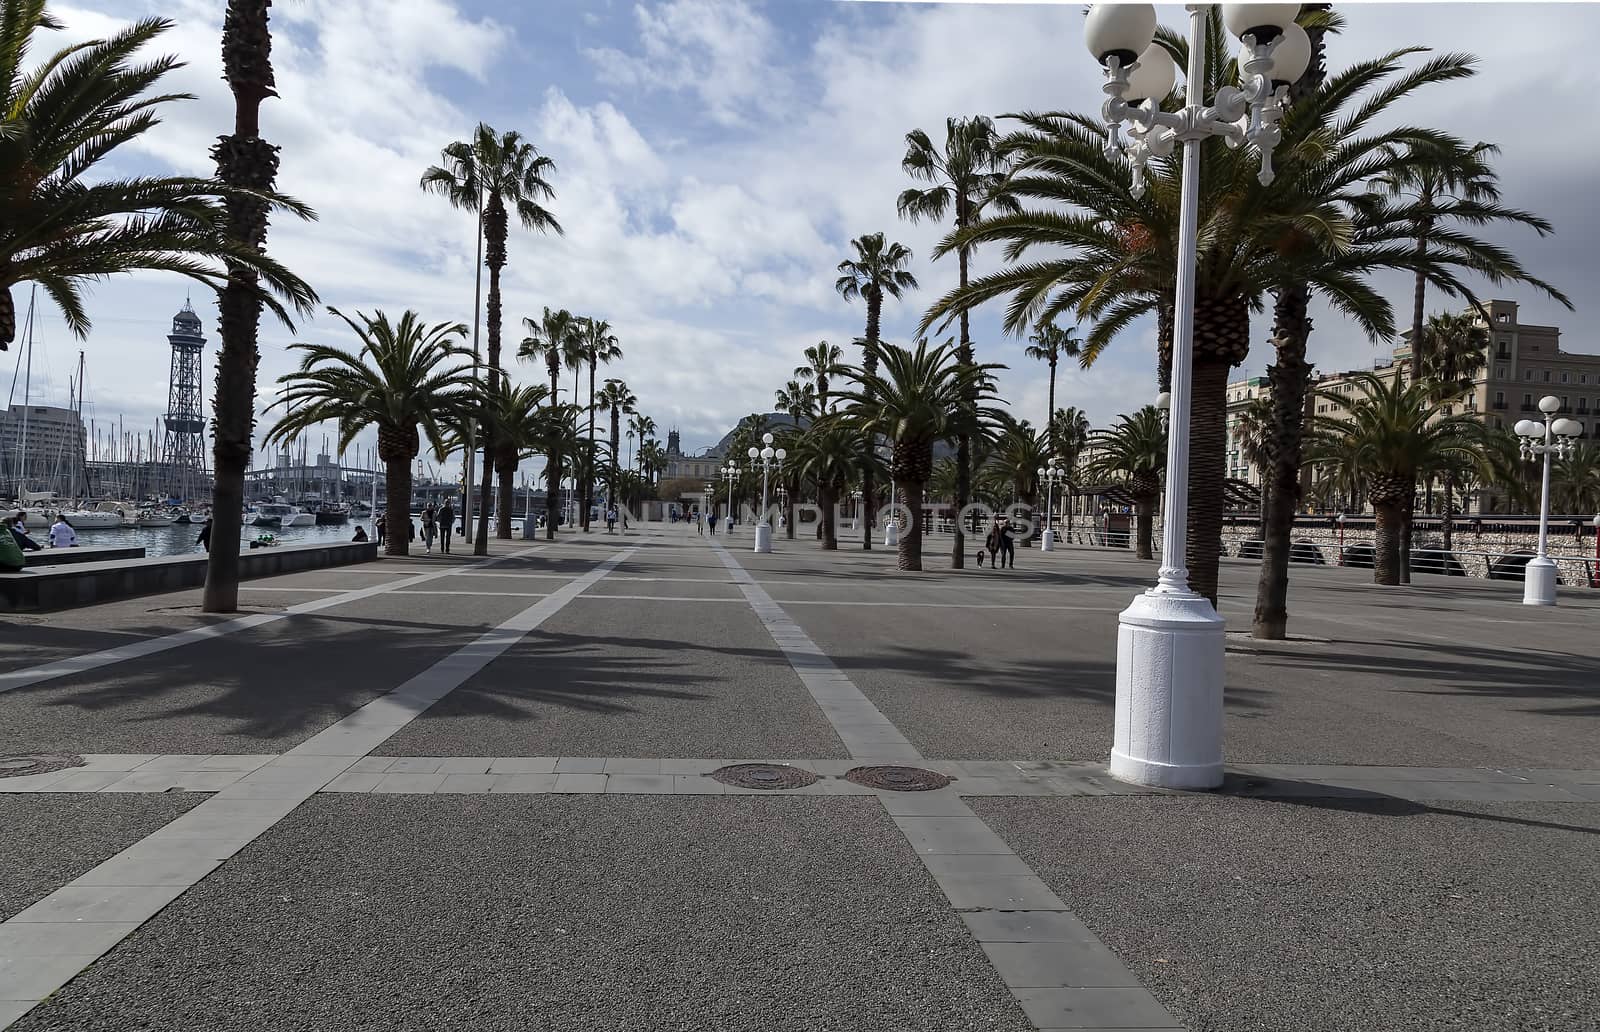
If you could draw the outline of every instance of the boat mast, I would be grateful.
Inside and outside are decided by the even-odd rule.
[[[24,382],[23,411],[20,435],[20,445],[18,457],[18,482],[17,497],[20,505],[24,501],[23,494],[26,488],[27,448],[31,386],[31,363],[33,351],[33,330],[36,290],[35,284],[30,290],[29,304],[26,319],[26,368]]]

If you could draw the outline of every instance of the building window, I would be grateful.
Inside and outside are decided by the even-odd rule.
[[[1542,372],[1542,378],[1543,382],[1547,383],[1551,382],[1551,371],[1547,369]]]
[[[1569,374],[1566,372],[1562,372],[1560,375],[1560,383],[1565,384],[1569,382]]]
[[[1532,397],[1531,393],[1524,393],[1522,397],[1522,409],[1525,411],[1531,411],[1533,407]]]
[[[1507,376],[1507,367],[1503,366],[1496,366],[1496,379],[1505,379]]]
[[[1500,313],[1497,317],[1497,321],[1503,323],[1509,323],[1509,313]]]
[[[1476,407],[1476,396],[1475,395],[1468,395],[1465,400],[1465,408],[1470,411],[1475,411]]]
[[[1505,396],[1503,391],[1496,391],[1494,397],[1494,402],[1497,408],[1504,405]]]
[[[1569,406],[1569,401],[1568,396],[1561,396],[1561,406],[1562,410],[1566,410]]]
[[[1533,371],[1530,369],[1525,369],[1524,372],[1523,379],[1526,381],[1532,381],[1533,377]]]
[[[1586,384],[1588,381],[1588,375],[1585,373],[1580,373],[1579,378],[1580,384]]]

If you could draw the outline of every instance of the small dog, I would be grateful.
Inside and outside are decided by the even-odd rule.
[[[981,550],[976,554],[977,560],[977,565],[981,568],[984,564],[985,553]]]

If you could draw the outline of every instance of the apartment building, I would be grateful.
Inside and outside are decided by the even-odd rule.
[[[15,490],[54,491],[65,497],[75,488],[82,490],[86,435],[83,423],[77,411],[71,408],[40,405],[13,405],[0,413],[0,495],[7,495]]]

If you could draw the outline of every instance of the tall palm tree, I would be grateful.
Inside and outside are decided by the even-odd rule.
[[[1055,414],[1055,397],[1058,361],[1063,357],[1077,358],[1081,352],[1081,343],[1074,328],[1063,330],[1048,320],[1039,324],[1029,339],[1030,343],[1025,349],[1025,357],[1046,362],[1049,369],[1047,414]],[[1059,453],[1054,437],[1054,420],[1049,418],[1047,430],[1049,453],[1053,455]]]
[[[1338,407],[1333,415],[1313,415],[1314,460],[1330,466],[1354,466],[1364,482],[1375,514],[1375,584],[1400,584],[1400,540],[1404,522],[1409,518],[1419,476],[1451,460],[1479,461],[1488,433],[1476,417],[1461,413],[1442,415],[1443,404],[1431,383],[1420,381],[1405,383],[1403,377],[1358,373],[1348,378],[1355,390],[1351,395],[1319,390],[1317,396]]]
[[[1473,314],[1440,313],[1430,317],[1413,349],[1416,374],[1437,384],[1441,397],[1457,398],[1473,390],[1475,379],[1486,363],[1490,338],[1487,330]],[[1446,463],[1441,473],[1444,501],[1441,513],[1442,546],[1447,551],[1453,547],[1453,501],[1457,487],[1456,464]]]
[[[1232,429],[1233,443],[1236,443],[1245,463],[1255,471],[1260,481],[1260,517],[1264,535],[1267,512],[1268,479],[1273,467],[1275,445],[1275,399],[1269,395],[1260,395],[1255,397],[1239,412]]]
[[[1037,431],[1025,420],[1018,421],[1006,414],[999,422],[989,460],[1009,481],[1018,500],[1031,508],[1036,508],[1042,488],[1038,470],[1046,464],[1050,455],[1048,435]]]
[[[665,468],[666,462],[666,454],[659,440],[652,438],[641,447],[641,466],[646,476],[648,483],[653,484],[657,483],[659,475]]]
[[[618,483],[621,415],[634,413],[637,399],[623,380],[608,377],[597,396],[596,403],[602,409],[609,410],[611,468],[609,480],[610,492],[608,507],[616,505],[616,487]]]
[[[86,184],[123,145],[137,141],[158,122],[164,109],[193,95],[151,92],[182,61],[167,55],[136,65],[137,53],[172,27],[171,20],[140,19],[110,37],[77,44],[35,62],[29,58],[38,32],[63,28],[41,0],[0,0],[0,212],[0,352],[16,337],[13,285],[37,282],[58,306],[70,331],[81,338],[91,327],[82,291],[85,284],[119,273],[148,269],[175,272],[222,291],[235,268],[248,275],[237,282],[288,325],[290,316],[277,297],[308,314],[317,299],[310,287],[257,248],[233,235],[235,210],[257,212],[262,227],[271,208],[314,219],[310,208],[272,191],[270,170],[263,189],[228,178],[98,176],[95,183]],[[239,35],[232,22],[224,24],[230,75],[243,91],[252,88],[237,65]],[[270,94],[270,64],[263,65]]]
[[[1557,511],[1572,513],[1589,513],[1600,512],[1600,447],[1586,442],[1577,445],[1569,454],[1555,461],[1552,470],[1552,506]]]
[[[1200,193],[1211,200],[1199,232],[1191,387],[1188,562],[1193,589],[1215,601],[1224,507],[1227,372],[1249,354],[1249,313],[1284,282],[1302,281],[1376,341],[1393,338],[1393,311],[1365,278],[1388,268],[1415,272],[1419,258],[1409,241],[1412,211],[1369,193],[1365,184],[1384,170],[1388,146],[1399,140],[1429,141],[1444,161],[1464,146],[1443,133],[1405,128],[1361,136],[1374,119],[1392,118],[1393,105],[1422,87],[1471,75],[1470,58],[1442,54],[1407,71],[1408,49],[1355,65],[1291,107],[1281,123],[1278,177],[1269,187],[1259,184],[1257,159],[1245,148],[1231,149],[1219,138],[1201,144]],[[1170,296],[1179,241],[1180,156],[1151,161],[1144,193],[1134,196],[1123,161],[1105,156],[1105,130],[1092,117],[1062,113],[1016,115],[1024,127],[1005,142],[1015,168],[1008,189],[1051,207],[1014,216],[995,216],[945,238],[939,251],[990,241],[1007,242],[1009,266],[939,300],[923,319],[928,326],[996,297],[1009,297],[1004,326],[1011,334],[1064,312],[1091,322],[1082,350],[1091,364],[1134,319],[1159,312]],[[1425,256],[1428,281],[1448,293],[1471,298],[1464,274],[1539,284],[1508,252],[1459,232],[1436,232]],[[1206,92],[1234,83],[1237,67],[1224,59],[1211,69]],[[1180,57],[1187,56],[1182,39],[1164,31],[1159,40]],[[1065,252],[1022,262],[1030,250],[1052,245]],[[1212,45],[1221,39],[1220,11],[1210,9]]]
[[[1086,466],[1083,476],[1101,481],[1112,480],[1121,483],[1134,504],[1136,524],[1136,557],[1143,560],[1153,559],[1153,513],[1161,492],[1161,478],[1166,465],[1167,433],[1164,416],[1153,406],[1145,406],[1132,415],[1122,415],[1115,427],[1093,433],[1094,457]]]
[[[912,251],[897,242],[887,243],[883,233],[871,233],[851,240],[856,257],[838,263],[836,289],[847,302],[860,298],[867,304],[866,335],[858,341],[862,348],[862,369],[870,376],[874,373],[878,358],[882,305],[885,296],[899,299],[906,290],[916,289],[918,285],[914,275],[905,268],[912,259]],[[863,537],[863,550],[871,550],[872,539],[870,530],[874,522],[875,493],[872,468],[863,470],[863,513],[868,531]]]
[[[814,384],[792,378],[784,387],[775,392],[775,405],[778,410],[790,416],[795,429],[799,429],[802,417],[810,421],[815,411],[817,394]]]
[[[807,347],[804,352],[806,363],[795,368],[793,374],[797,379],[814,385],[818,414],[827,414],[830,379],[844,373],[841,348],[823,340],[816,345]]]
[[[897,209],[902,219],[940,221],[952,213],[955,230],[962,230],[981,217],[987,208],[1014,213],[1020,209],[1015,199],[1005,191],[1007,165],[993,120],[984,116],[947,119],[944,153],[940,153],[927,133],[919,128],[907,134],[902,170],[913,179],[929,184],[926,188],[908,188],[897,199]],[[972,472],[971,441],[963,435],[958,437],[956,458],[958,474],[954,503],[958,512],[967,505]],[[964,309],[959,315],[959,359],[968,366],[974,363],[969,314]],[[964,568],[965,545],[959,517],[952,544],[952,568]],[[971,246],[957,248],[959,289],[968,287]]]
[[[598,364],[609,364],[622,358],[623,352],[620,343],[607,320],[586,318],[581,321],[582,339],[581,355],[588,368],[589,387],[588,396],[588,424],[587,431],[589,452],[594,451],[595,421],[596,370]],[[585,533],[589,530],[592,503],[593,477],[592,472],[583,478],[581,493],[581,522]]]
[[[923,503],[926,486],[932,474],[934,443],[951,439],[959,432],[973,433],[1002,418],[1002,413],[982,403],[994,398],[989,372],[998,366],[962,363],[952,341],[933,346],[923,337],[912,350],[879,342],[868,347],[877,360],[851,372],[854,384],[839,396],[853,407],[843,415],[869,442],[881,434],[892,440],[890,468],[900,503],[908,512],[908,526],[902,526],[898,544],[897,565],[902,571],[922,570]],[[975,397],[980,404],[969,407],[965,401]]]
[[[655,421],[651,418],[640,413],[635,413],[629,422],[630,434],[639,442],[641,457],[644,442],[648,437],[656,432],[657,428]],[[633,461],[630,456],[630,469],[633,465]]]
[[[201,609],[210,612],[231,612],[237,608],[239,531],[242,520],[244,475],[248,465],[254,428],[259,319],[266,295],[261,290],[266,235],[279,159],[278,149],[261,138],[259,120],[261,102],[276,95],[268,20],[269,0],[229,0],[221,33],[224,76],[234,97],[234,131],[220,137],[210,151],[217,168],[217,179],[234,189],[214,225],[233,245],[224,262],[229,277],[218,293],[220,352],[217,360],[213,410],[213,526]],[[124,127],[106,125],[103,137],[74,152],[75,177],[85,172],[84,160],[104,156],[114,144],[128,138],[133,125],[153,125],[154,112],[135,100],[130,114],[116,118]],[[316,296],[309,288],[280,276],[266,281],[271,289],[287,294],[307,313]],[[84,53],[55,67],[85,66]],[[197,216],[176,220],[178,225],[192,224]],[[78,117],[69,109],[63,113],[74,123]],[[159,217],[145,224],[158,225],[167,220]],[[76,184],[64,184],[69,192],[77,192]],[[159,76],[146,74],[146,86]]]
[[[386,550],[389,555],[408,555],[412,464],[426,442],[442,462],[449,428],[480,399],[470,366],[470,353],[463,345],[467,329],[464,324],[425,324],[416,312],[407,310],[396,323],[380,310],[370,317],[358,312],[353,320],[334,307],[327,310],[346,323],[362,343],[357,351],[326,345],[298,343],[290,347],[302,357],[298,369],[278,379],[283,388],[274,406],[286,409],[267,435],[264,444],[287,440],[328,420],[336,424],[339,450],[345,449],[364,428],[376,427],[379,459],[385,463],[388,499]]]
[[[1420,140],[1392,145],[1386,169],[1373,180],[1373,188],[1397,199],[1408,200],[1413,238],[1420,268],[1433,241],[1439,223],[1456,222],[1468,225],[1509,222],[1526,225],[1542,236],[1554,232],[1548,221],[1532,213],[1499,205],[1498,176],[1492,162],[1499,153],[1499,147],[1483,141],[1465,149],[1447,164],[1437,160],[1437,152]],[[1427,277],[1419,273],[1414,280],[1412,315],[1409,338],[1419,367],[1426,361],[1426,339],[1424,317]]]
[[[559,404],[559,377],[564,357],[572,350],[572,341],[581,334],[579,320],[567,309],[553,311],[545,305],[541,320],[536,323],[530,316],[522,319],[526,335],[519,345],[518,359],[532,361],[542,358],[546,364],[550,386],[549,405],[553,408]],[[559,495],[563,469],[563,452],[559,449],[560,435],[550,438],[558,445],[557,450],[546,452],[547,507],[551,515],[546,521],[546,538],[551,541],[555,535],[554,501]]]
[[[839,420],[824,420],[801,435],[791,450],[790,463],[797,476],[815,485],[821,517],[820,525],[823,550],[837,550],[837,510],[850,484],[860,476],[864,463],[870,460],[863,447],[861,434]]]
[[[480,214],[489,284],[486,308],[488,387],[493,394],[501,374],[501,304],[500,275],[507,261],[507,244],[510,215],[513,211],[524,228],[545,232],[563,233],[560,223],[540,202],[554,199],[554,189],[546,177],[555,172],[555,162],[513,130],[498,135],[492,127],[480,122],[471,140],[452,142],[441,151],[446,164],[429,167],[421,176],[421,188],[445,197],[454,207]],[[482,481],[478,530],[473,554],[487,555],[489,501],[492,484],[492,465],[486,458]],[[496,537],[511,538],[509,510],[497,520]],[[484,426],[486,456],[492,448],[493,426]]]

